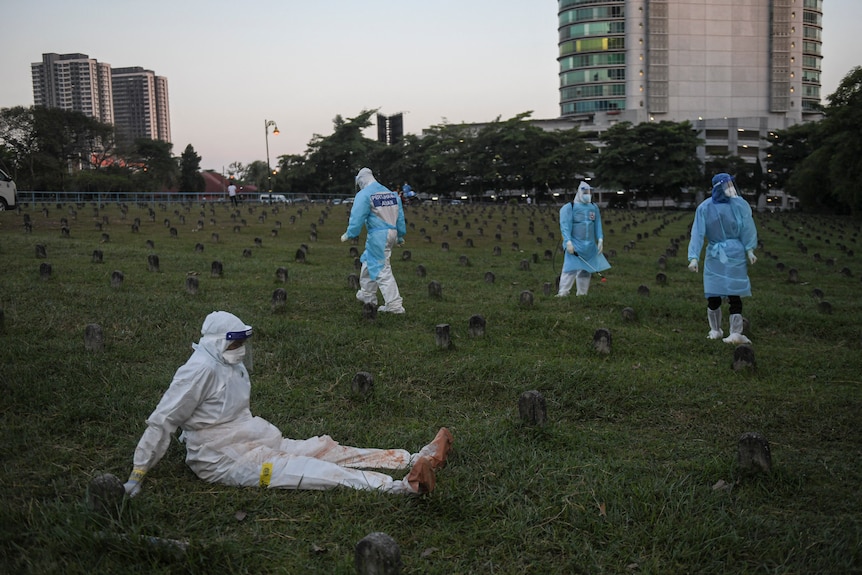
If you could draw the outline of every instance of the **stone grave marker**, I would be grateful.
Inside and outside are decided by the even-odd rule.
[[[103,252],[100,250],[94,250],[92,256],[92,263],[96,263],[99,264],[103,263]]]
[[[529,307],[533,305],[534,299],[533,293],[529,290],[525,290],[520,293],[519,298],[519,302],[521,306]]]
[[[218,278],[223,277],[223,262],[216,260],[211,263],[211,277]]]
[[[355,274],[352,273],[347,276],[348,287],[357,291],[360,287],[359,277]]]
[[[738,441],[737,452],[737,462],[740,468],[746,471],[753,472],[769,473],[772,467],[770,447],[766,437],[757,432],[745,432],[740,437]]]
[[[363,319],[371,321],[375,320],[377,317],[377,306],[373,303],[363,303],[362,313]]]
[[[528,424],[543,427],[547,422],[547,412],[546,401],[543,395],[537,390],[531,390],[522,393],[519,397],[518,402],[518,409],[521,420]]]
[[[442,286],[437,280],[432,280],[428,285],[428,289],[429,297],[436,299],[442,299]]]
[[[754,370],[756,367],[756,361],[753,348],[748,344],[742,344],[737,346],[734,350],[732,365],[733,371],[739,371],[749,369]]]
[[[286,304],[287,296],[287,291],[283,288],[278,288],[273,291],[271,298],[271,308],[273,312],[281,310],[285,308]]]
[[[125,490],[122,481],[113,474],[107,473],[94,477],[90,482],[87,489],[87,504],[89,509],[97,514],[115,518],[119,517],[120,512],[125,495]]]
[[[412,257],[412,254],[410,250],[403,250],[402,255],[402,260],[405,261],[410,261]]]
[[[159,272],[160,270],[159,256],[155,254],[150,254],[147,259],[148,265],[148,270],[151,272]]]
[[[484,274],[484,279],[485,283],[493,284],[495,281],[495,275],[493,272],[489,271]]]
[[[195,275],[187,275],[185,282],[185,288],[188,293],[192,295],[196,295],[198,293],[199,283],[198,277]]]
[[[249,248],[244,248],[242,253],[242,257],[247,258],[248,258],[252,257],[253,253],[251,249]]]
[[[486,322],[485,318],[479,314],[475,314],[470,317],[468,323],[468,334],[472,337],[481,337],[485,335]]]
[[[85,350],[92,351],[99,352],[104,350],[104,337],[102,327],[98,324],[89,324],[85,327],[84,338]]]
[[[295,253],[295,262],[298,263],[306,263],[306,253],[303,249],[299,248]]]
[[[451,349],[453,346],[450,336],[450,324],[439,324],[435,326],[435,339],[437,347],[443,349]]]
[[[351,390],[353,394],[365,397],[369,396],[373,391],[373,383],[374,379],[372,373],[361,371],[355,374],[351,382]]]
[[[415,272],[418,277],[422,278],[426,277],[427,273],[426,267],[420,264],[416,268]]]
[[[593,347],[596,352],[602,354],[610,354],[611,350],[611,334],[609,330],[605,328],[599,328],[594,332],[593,341]]]
[[[647,297],[650,295],[650,290],[648,286],[642,284],[638,287],[637,291],[638,295],[644,296]]]
[[[41,280],[47,280],[51,278],[52,272],[52,264],[44,262],[40,264],[39,272]]]
[[[124,274],[118,270],[114,270],[111,275],[110,283],[112,288],[118,288],[122,286],[124,279]]]
[[[277,281],[285,284],[288,279],[288,271],[285,267],[281,266],[277,268],[275,273]]]
[[[395,540],[387,534],[382,532],[374,532],[361,539],[356,545],[354,552],[354,564],[358,575],[400,575],[402,567],[400,548]]]
[[[47,257],[47,253],[46,246],[42,244],[37,244],[35,247],[36,258],[41,259],[43,259]]]

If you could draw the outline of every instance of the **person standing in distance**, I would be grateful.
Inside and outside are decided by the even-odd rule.
[[[367,231],[365,250],[361,256],[360,287],[355,296],[361,302],[377,305],[377,292],[379,288],[385,303],[377,311],[401,314],[405,312],[397,284],[392,272],[390,260],[393,246],[403,245],[406,228],[403,206],[398,194],[389,190],[377,181],[369,168],[365,167],[360,170],[355,179],[358,190],[351,211],[347,230],[341,237],[342,242],[358,237],[364,224]]]
[[[698,262],[705,238],[707,242],[703,267],[704,291],[708,304],[709,339],[723,338],[721,305],[723,296],[728,298],[730,316],[729,323],[730,335],[722,340],[726,343],[741,344],[752,343],[743,333],[742,297],[751,296],[751,286],[747,269],[748,263],[753,264],[757,261],[754,251],[758,241],[750,204],[739,196],[732,176],[726,173],[719,173],[712,178],[712,196],[703,201],[696,209],[688,250],[689,268],[694,273],[699,271]]]
[[[585,182],[581,182],[574,200],[563,205],[560,211],[560,227],[565,254],[557,297],[567,297],[576,282],[576,296],[587,295],[592,274],[604,271],[611,267],[603,253],[603,234],[599,207],[591,203],[591,187]]]
[[[231,202],[234,207],[238,207],[237,192],[237,188],[234,182],[232,180],[228,187],[228,194]]]

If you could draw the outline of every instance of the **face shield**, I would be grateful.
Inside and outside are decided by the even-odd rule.
[[[726,173],[720,173],[713,177],[712,182],[713,186],[712,195],[713,201],[720,203],[728,202],[730,198],[739,196],[735,185],[734,178],[730,175]]]
[[[248,371],[251,372],[253,367],[253,348],[251,340],[252,332],[252,328],[248,327],[249,328],[237,331],[228,331],[225,337],[225,348],[221,354],[226,363],[232,364],[243,363]]]
[[[591,203],[591,194],[592,188],[585,182],[581,182],[578,188],[575,199],[575,203],[582,203],[587,204]]]

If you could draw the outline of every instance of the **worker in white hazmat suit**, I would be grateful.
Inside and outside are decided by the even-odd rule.
[[[163,457],[176,430],[183,429],[179,439],[187,446],[186,462],[198,477],[208,482],[239,486],[259,486],[272,488],[322,490],[340,486],[402,494],[420,494],[432,491],[435,486],[435,472],[444,466],[452,443],[451,432],[442,427],[433,441],[414,454],[402,449],[379,449],[342,446],[326,435],[300,440],[284,438],[278,428],[260,417],[252,416],[249,408],[250,388],[249,374],[242,360],[253,329],[229,312],[217,311],[208,315],[203,324],[201,338],[189,360],[177,370],[169,387],[146,422],[147,426],[134,452],[133,469],[125,488],[130,497],[138,494],[144,477]],[[411,469],[403,479],[397,480],[386,474],[365,469]]]
[[[603,254],[603,233],[599,208],[591,202],[591,187],[585,182],[580,183],[574,201],[565,203],[560,211],[560,227],[562,238],[562,245],[565,250],[564,260],[557,297],[567,297],[576,283],[576,296],[587,295],[592,275],[609,269],[611,266]]]
[[[367,230],[366,245],[361,258],[362,265],[359,279],[360,287],[355,296],[360,302],[377,304],[377,292],[379,288],[385,302],[377,311],[399,314],[404,312],[403,302],[395,279],[392,272],[390,261],[392,248],[396,245],[403,245],[406,227],[402,203],[398,195],[377,182],[369,168],[361,168],[355,179],[358,190],[351,211],[347,230],[341,237],[342,242],[358,237],[364,224]]]
[[[721,302],[723,297],[727,297],[729,302],[729,336],[722,340],[727,343],[739,344],[752,343],[743,333],[742,297],[751,296],[751,284],[748,276],[747,265],[757,261],[754,251],[757,245],[757,234],[750,205],[738,195],[733,177],[726,173],[719,173],[712,178],[713,187],[711,196],[698,205],[691,231],[691,237],[688,249],[689,269],[694,272],[700,271],[698,263],[704,241],[707,241],[703,268],[704,290],[708,305],[709,340],[723,338]]]

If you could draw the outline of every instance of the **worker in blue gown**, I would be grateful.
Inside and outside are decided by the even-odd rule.
[[[758,261],[753,251],[757,246],[757,233],[749,203],[739,196],[733,177],[726,173],[718,173],[712,179],[712,195],[698,205],[691,231],[691,236],[688,249],[689,269],[694,272],[699,272],[698,262],[705,239],[707,243],[703,267],[704,291],[708,304],[709,339],[719,339],[723,337],[721,304],[725,296],[729,301],[729,336],[723,339],[724,343],[745,344],[752,342],[743,334],[742,297],[751,296],[751,286],[747,266]]]
[[[378,305],[377,290],[381,292],[385,304],[378,308],[379,312],[398,314],[405,313],[401,296],[391,268],[391,250],[396,245],[403,245],[406,232],[406,225],[402,203],[397,193],[391,191],[376,180],[371,170],[366,167],[360,170],[355,179],[356,185],[359,189],[352,206],[347,230],[341,237],[342,242],[358,237],[364,225],[367,231],[365,250],[360,259],[362,263],[359,280],[360,287],[355,296],[360,302]]]
[[[560,226],[563,247],[565,251],[564,259],[557,297],[566,297],[576,283],[576,296],[587,295],[592,274],[604,271],[611,267],[603,253],[603,234],[599,207],[592,203],[591,187],[585,182],[580,182],[574,201],[565,203],[560,211]]]

